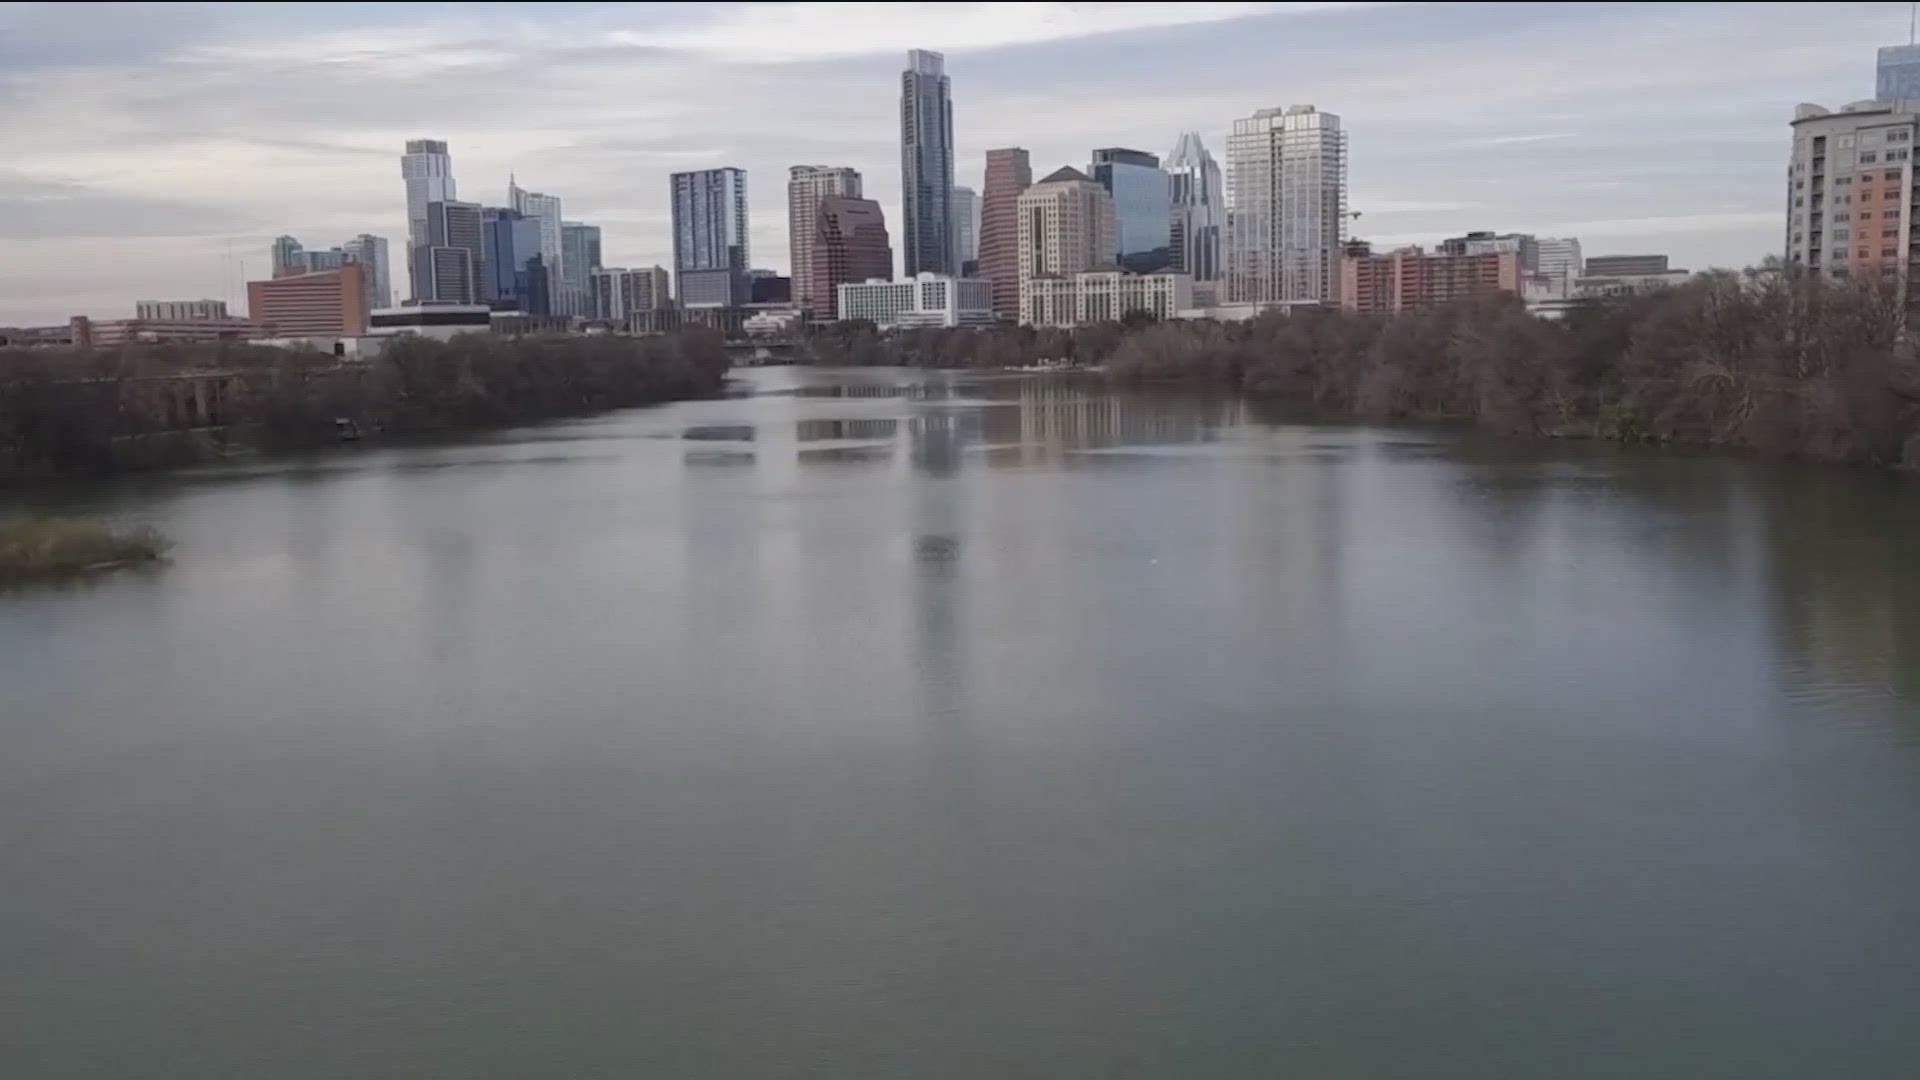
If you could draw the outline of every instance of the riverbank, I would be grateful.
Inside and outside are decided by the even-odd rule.
[[[1582,304],[1557,322],[1534,318],[1512,297],[1476,296],[1437,310],[1382,316],[1329,311],[1267,316],[1244,322],[1128,320],[1073,329],[914,330],[884,335],[850,324],[815,337],[812,362],[828,365],[891,364],[936,368],[1013,369],[1052,360],[1099,367],[1119,383],[1218,386],[1321,416],[1363,420],[1439,420],[1468,423],[1505,435],[1738,448],[1790,460],[1894,470],[1920,471],[1920,360],[1906,334],[1906,303],[1892,286],[1838,284],[1767,267],[1739,273],[1713,271],[1678,289]]]
[[[468,334],[446,342],[411,337],[394,343],[373,360],[348,362],[323,353],[245,345],[139,346],[118,350],[17,350],[0,354],[0,485],[189,465],[240,452],[322,446],[348,439],[407,436],[466,430],[717,394],[730,366],[718,334],[690,332],[647,338],[557,335],[515,338]]]
[[[155,561],[165,554],[170,545],[162,535],[149,528],[117,526],[52,517],[32,517],[0,521],[0,584],[12,584],[35,579]]]

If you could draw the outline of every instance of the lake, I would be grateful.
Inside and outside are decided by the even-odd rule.
[[[1228,395],[1116,391],[1060,379],[775,368],[738,373],[733,396],[402,447],[365,445],[5,499],[158,525],[178,544],[170,565],[0,597],[0,1061],[8,1078],[702,1078],[1777,1078],[1911,1078],[1920,1049],[1920,494],[1916,481],[1697,453],[1488,439],[1448,429],[1293,424]]]

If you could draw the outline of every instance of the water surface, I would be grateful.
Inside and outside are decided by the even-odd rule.
[[[1448,431],[1280,424],[1227,396],[1113,392],[1034,379],[776,369],[746,373],[739,396],[502,432],[451,445],[347,449],[19,498],[155,523],[178,541],[171,566],[0,597],[0,1061],[8,1078],[833,1078],[1912,1077],[1920,1042],[1920,507],[1912,481],[1598,445],[1499,443]]]

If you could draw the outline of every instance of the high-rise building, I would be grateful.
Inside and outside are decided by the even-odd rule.
[[[980,252],[980,274],[991,283],[994,312],[1002,319],[1016,319],[1020,309],[1020,255],[1018,201],[1021,195],[1033,182],[1028,152],[1023,147],[987,150],[982,202]]]
[[[816,298],[810,291],[812,282],[812,247],[817,229],[816,210],[822,199],[833,195],[859,199],[863,196],[861,173],[850,167],[803,165],[790,167],[788,190],[789,243],[794,302],[805,310],[833,302],[831,297]]]
[[[1431,254],[1416,246],[1374,255],[1364,243],[1349,244],[1342,264],[1341,306],[1347,310],[1370,314],[1386,314],[1439,307],[1467,295],[1503,293],[1516,297],[1522,296],[1523,259],[1517,246],[1491,247],[1469,252],[1466,244],[1450,242]]]
[[[226,301],[206,299],[190,301],[139,301],[136,305],[136,319],[143,320],[181,321],[194,320],[215,320],[229,318]]]
[[[1113,268],[1117,243],[1113,199],[1105,188],[1074,168],[1064,166],[1029,188],[1017,198],[1020,302],[1020,318],[1023,323],[1042,321],[1034,317],[1035,282],[1051,279],[1069,279],[1084,272]]]
[[[910,277],[922,272],[952,275],[958,267],[952,237],[952,199],[954,160],[953,122],[949,82],[942,54],[925,50],[911,50],[901,78],[901,157],[903,228],[903,274]]]
[[[410,274],[420,266],[431,264],[432,258],[416,255],[415,249],[428,245],[428,208],[431,203],[454,201],[457,197],[447,143],[441,140],[420,139],[407,141],[401,164],[406,193],[408,217],[408,261]],[[411,294],[416,298],[426,298],[420,280],[415,278]]]
[[[1088,175],[1108,191],[1114,202],[1116,222],[1116,262],[1122,269],[1137,273],[1151,273],[1166,267],[1170,260],[1169,250],[1171,208],[1169,179],[1154,154],[1123,148],[1094,149]]]
[[[485,274],[485,249],[481,210],[479,204],[454,201],[436,201],[428,205],[427,222],[422,244],[414,246],[412,271],[416,300],[423,304],[471,304],[480,302]]]
[[[645,313],[666,310],[672,307],[670,275],[664,267],[655,267],[635,269],[615,268],[595,268],[590,273],[589,278],[593,304],[592,318],[626,327],[633,316]]]
[[[1228,302],[1251,304],[1330,304],[1338,301],[1346,212],[1346,135],[1336,114],[1317,111],[1311,104],[1258,110],[1252,117],[1236,120],[1228,144],[1229,230],[1226,273]]]
[[[590,272],[602,265],[602,236],[600,227],[578,222],[563,222],[561,229],[561,258],[564,271],[556,313],[585,318],[591,316]]]
[[[281,235],[274,240],[271,249],[271,275],[276,276],[289,273],[305,271],[308,267],[306,256],[303,246],[295,237],[288,235]]]
[[[737,167],[673,173],[670,177],[674,260],[680,305],[684,307],[737,307],[746,303],[751,290],[747,274],[750,264],[747,173]]]
[[[976,271],[980,255],[981,198],[971,187],[955,186],[953,190],[953,233],[956,256],[962,276],[971,278]]]
[[[391,307],[393,303],[389,249],[388,241],[383,237],[371,234],[360,234],[342,246],[347,260],[365,266],[369,310]]]
[[[1920,44],[1879,47],[1877,58],[1875,99],[1884,102],[1908,100],[1920,100]]]
[[[249,317],[255,322],[269,326],[274,334],[282,336],[350,336],[366,333],[369,315],[365,267],[356,263],[347,263],[335,269],[300,272],[247,282]]]
[[[540,222],[512,209],[489,207],[482,210],[483,270],[479,300],[500,311],[513,311],[537,315],[553,315],[552,281],[541,250]]]
[[[510,208],[538,222],[541,240],[541,254],[551,280],[550,285],[557,293],[571,272],[566,265],[563,241],[563,219],[562,200],[558,197],[528,190],[518,186],[516,178],[510,173],[508,193]]]
[[[1539,237],[1536,241],[1536,260],[1533,272],[1565,287],[1582,273],[1582,255],[1580,241],[1576,238]]]
[[[811,295],[826,298],[822,304],[813,309],[819,319],[832,320],[838,317],[838,288],[842,284],[892,278],[893,255],[881,207],[874,200],[827,195],[815,208],[816,231],[811,258]]]
[[[1169,177],[1170,227],[1169,269],[1189,274],[1195,282],[1213,282],[1221,276],[1221,245],[1227,217],[1222,172],[1197,132],[1185,132],[1180,137],[1164,165]]]

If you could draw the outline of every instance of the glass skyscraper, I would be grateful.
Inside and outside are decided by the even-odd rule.
[[[949,78],[945,75],[943,55],[936,52],[915,49],[908,53],[908,68],[902,73],[901,140],[903,225],[903,272],[908,278],[922,272],[950,275],[959,269],[952,237],[952,198],[954,163],[953,128]]]
[[[1882,47],[1878,50],[1875,99],[1883,101],[1902,100],[1920,100],[1920,45],[1910,45]]]
[[[1134,273],[1151,273],[1165,268],[1169,264],[1170,204],[1168,175],[1159,168],[1159,159],[1151,153],[1121,148],[1095,149],[1090,170],[1092,179],[1106,189],[1113,198],[1117,232],[1116,262],[1121,268]]]
[[[1195,281],[1215,281],[1221,276],[1221,244],[1226,218],[1222,171],[1196,132],[1183,133],[1164,164],[1170,180],[1171,223],[1170,268],[1191,275]]]
[[[681,307],[738,307],[747,303],[750,293],[750,261],[746,171],[738,168],[724,168],[675,173],[670,176],[674,263]]]

